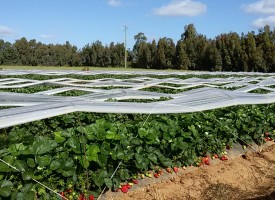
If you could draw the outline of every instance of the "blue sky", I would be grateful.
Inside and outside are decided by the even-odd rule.
[[[130,49],[135,42],[134,37],[137,33],[142,32],[146,35],[149,41],[163,37],[172,38],[175,43],[179,40],[181,35],[184,31],[184,26],[191,23],[195,25],[197,32],[205,35],[209,38],[213,38],[219,34],[223,33],[234,32],[241,34],[242,32],[255,31],[267,24],[275,28],[275,0],[77,0],[0,0],[1,9],[0,14],[0,38],[12,42],[25,36],[28,40],[35,39],[44,43],[63,44],[67,41],[80,48],[99,39],[104,45],[113,42],[124,43],[124,37],[123,26],[127,26],[127,45]]]

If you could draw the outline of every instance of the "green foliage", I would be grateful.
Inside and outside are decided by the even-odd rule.
[[[29,93],[27,94],[34,93],[43,91],[52,90],[50,89],[60,88],[61,86],[45,85],[35,85],[37,86],[32,86],[20,88],[2,88],[1,87],[0,92],[6,92],[23,93]]]
[[[162,93],[173,94],[177,94],[182,92],[191,90],[206,87],[202,85],[199,86],[192,87],[181,89],[174,89],[166,88],[158,87],[154,87],[154,86],[142,89],[144,91],[149,91]]]
[[[274,110],[275,104],[266,105],[238,106],[202,112],[185,114],[143,115],[139,114],[110,114],[74,113],[12,127],[0,130],[0,135],[5,141],[0,152],[0,158],[16,168],[18,172],[0,161],[0,197],[8,197],[14,199],[31,198],[35,195],[39,199],[50,199],[54,198],[31,179],[35,179],[52,188],[62,191],[69,188],[79,193],[86,191],[92,191],[97,194],[105,187],[112,189],[117,189],[121,181],[126,181],[138,173],[153,170],[155,166],[165,167],[197,165],[198,158],[207,154],[221,154],[224,150],[226,145],[230,145],[234,143],[249,144],[253,141],[260,145],[263,141],[265,132],[270,132],[270,137],[274,138],[273,132],[275,121]],[[111,179],[111,177],[120,162],[120,167]]]
[[[106,100],[106,102],[130,102],[145,103],[158,102],[163,101],[167,101],[173,99],[170,97],[161,97],[157,99],[154,98],[150,99],[127,99],[119,100],[111,98]]]
[[[272,92],[272,91],[260,88],[257,88],[259,89],[255,89],[248,92],[251,93],[263,94],[267,94],[271,92]]]

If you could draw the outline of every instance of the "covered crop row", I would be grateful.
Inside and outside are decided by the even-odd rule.
[[[51,199],[58,198],[55,194],[49,192],[39,184],[35,180],[59,192],[64,191],[70,191],[69,199],[76,199],[81,193],[98,196],[105,186],[115,191],[124,182],[128,181],[140,174],[158,168],[188,166],[192,165],[198,166],[203,156],[216,154],[221,156],[227,147],[237,143],[244,145],[255,143],[260,145],[265,142],[266,137],[274,138],[275,113],[274,115],[275,104],[262,105],[237,106],[187,114],[146,115],[136,114],[109,114],[87,113],[74,113],[12,127],[0,130],[1,149],[0,154],[0,199],[8,198],[15,199]],[[118,170],[114,173],[118,166]]]
[[[205,73],[201,72],[193,73],[192,72],[188,73],[181,72],[173,73],[160,73],[147,71],[141,72],[143,71],[134,72],[136,71],[122,71],[118,73],[114,73],[106,71],[93,71],[82,73],[84,72],[79,72],[79,74],[73,73],[69,73],[69,72],[61,74],[56,75],[56,74],[52,75],[46,72],[41,73],[37,73],[34,71],[28,71],[23,74],[22,72],[17,74],[16,71],[9,74],[2,70],[2,74],[0,71],[0,79],[13,78],[20,78],[36,80],[45,80],[61,78],[70,78],[84,80],[93,80],[110,78],[121,79],[129,79],[144,76],[152,78],[164,79],[167,78],[178,78],[183,80],[191,78],[199,78],[206,79],[217,78],[221,78],[240,77],[238,78],[247,77],[268,77],[275,74],[261,73],[225,73],[227,72],[221,73]],[[54,71],[57,73],[59,71]]]

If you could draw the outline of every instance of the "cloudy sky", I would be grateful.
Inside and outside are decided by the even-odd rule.
[[[153,39],[157,40],[161,37],[167,37],[171,38],[176,42],[184,31],[184,26],[191,23],[195,25],[197,32],[205,35],[209,38],[213,38],[219,34],[223,33],[234,32],[241,34],[242,32],[255,31],[267,24],[275,28],[275,0],[77,0],[0,0],[1,9],[0,14],[0,39],[12,42],[25,36],[28,40],[35,39],[44,43],[63,44],[67,41],[81,48],[85,45],[94,41],[99,40],[104,44],[108,44],[111,42],[124,42],[124,37],[123,26],[128,26],[127,39],[128,47],[131,49],[135,41],[133,36],[142,31],[146,35],[149,41]]]

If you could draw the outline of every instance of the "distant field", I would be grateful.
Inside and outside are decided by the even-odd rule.
[[[75,67],[70,67],[64,66],[60,67],[50,66],[0,66],[0,69],[9,69],[26,70],[84,70],[84,68],[88,68],[83,66]],[[88,67],[90,71],[91,70],[123,70],[144,71],[149,71],[147,70],[154,71],[160,71],[160,70],[148,69],[135,68],[131,68],[117,67],[118,68],[112,67],[105,68],[103,67]],[[168,69],[170,70],[161,70],[162,71],[181,71],[179,70],[174,70]]]

